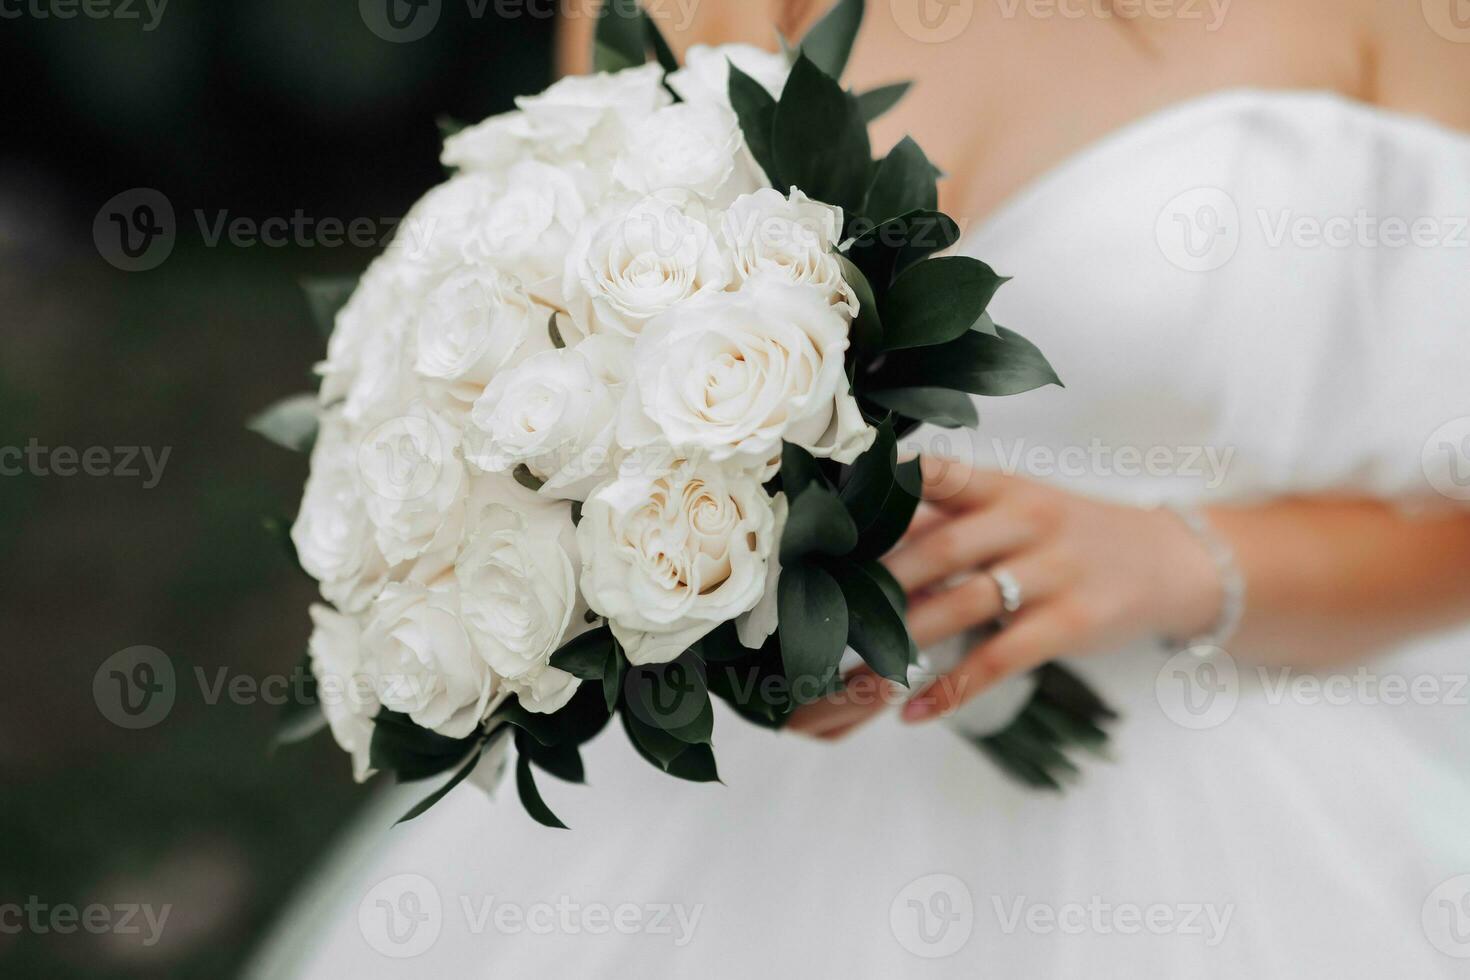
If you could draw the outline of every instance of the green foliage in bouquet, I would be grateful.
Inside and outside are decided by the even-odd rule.
[[[470,738],[450,740],[385,709],[377,718],[371,745],[371,766],[410,781],[454,773],[449,781],[402,818],[419,816],[509,741],[516,747],[516,786],[528,814],[545,826],[564,827],[540,795],[534,769],[576,784],[584,781],[580,748],[616,717],[640,756],[670,775],[697,782],[719,781],[711,744],[714,696],[752,723],[779,729],[798,706],[840,688],[839,661],[850,647],[881,677],[904,685],[918,654],[905,622],[905,596],[878,559],[900,540],[917,508],[922,484],[918,460],[898,461],[898,440],[922,423],[961,429],[979,422],[970,396],[1010,396],[1061,382],[1041,352],[1024,337],[994,322],[985,311],[1005,279],[976,258],[937,255],[959,242],[959,225],[938,210],[938,169],[909,137],[880,159],[873,159],[867,125],[903,98],[906,81],[857,95],[839,84],[864,14],[864,0],[842,0],[794,49],[791,72],[779,100],[732,63],[728,94],[751,152],[776,189],[798,188],[811,198],[843,208],[841,266],[859,304],[846,364],[854,396],[877,436],[872,448],[848,466],[817,458],[787,442],[771,489],[784,492],[790,509],[779,547],[778,629],[759,650],[745,648],[727,622],[668,664],[630,665],[606,623],[571,640],[550,661],[583,682],[569,705],[552,715],[530,713],[509,700]],[[1006,729],[974,741],[1005,773],[1029,786],[1057,788],[1076,768],[1065,750],[1101,747],[1112,712],[1081,680],[1056,663],[1037,670],[1035,693]],[[636,0],[606,0],[597,27],[593,61],[599,71],[617,71],[655,60],[668,72],[679,68],[670,48]],[[353,285],[335,280],[307,287],[313,312],[327,331]],[[258,431],[297,450],[310,445],[297,420],[261,416]],[[283,742],[306,736],[322,726],[297,705],[283,727]]]

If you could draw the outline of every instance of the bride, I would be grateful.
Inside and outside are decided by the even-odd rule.
[[[911,595],[911,626],[920,645],[966,644],[955,672],[914,699],[837,697],[806,707],[783,734],[719,716],[715,740],[724,786],[678,783],[652,770],[615,734],[587,746],[596,787],[544,786],[571,833],[535,826],[513,803],[461,787],[419,821],[388,829],[422,786],[372,808],[254,964],[257,977],[984,977],[1355,978],[1464,976],[1470,942],[1470,515],[1470,372],[1470,30],[1454,0],[1151,0],[877,0],[871,7],[848,79],[859,90],[914,75],[912,95],[878,125],[880,144],[912,131],[947,169],[944,210],[971,218],[962,248],[1013,277],[992,308],[1044,349],[1068,386],[982,404],[978,431],[928,447],[924,517],[887,564]],[[941,717],[1034,666],[1061,657],[1118,708],[1109,761],[1085,759],[1081,779],[1060,796],[1014,786]],[[796,34],[819,2],[649,4],[678,45],[739,41],[769,47],[772,20]],[[563,23],[567,68],[580,71],[591,25],[584,15]],[[1215,650],[1171,656],[1158,638],[1200,639]],[[999,633],[977,632],[1010,607]]]

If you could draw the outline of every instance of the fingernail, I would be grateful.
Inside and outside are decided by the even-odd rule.
[[[901,716],[905,722],[914,723],[925,721],[933,717],[939,713],[938,706],[930,692],[926,690],[908,701],[902,709]]]

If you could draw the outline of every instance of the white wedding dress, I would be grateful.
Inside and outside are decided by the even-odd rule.
[[[257,977],[583,978],[1238,978],[1433,978],[1470,976],[1470,812],[1470,629],[1417,642],[1372,663],[1350,688],[1309,684],[1225,662],[1194,671],[1150,645],[1072,663],[1120,712],[1108,761],[1083,757],[1084,778],[1062,796],[1019,789],[945,725],[903,726],[892,712],[836,745],[767,732],[718,713],[714,746],[724,784],[690,784],[661,775],[635,754],[616,724],[585,749],[589,787],[540,778],[543,794],[571,831],[542,829],[523,813],[509,785],[494,802],[465,785],[417,822],[390,827],[433,783],[387,792],[301,896],[253,967]],[[935,447],[1125,502],[1229,502],[1311,493],[1373,494],[1419,508],[1470,496],[1470,297],[1470,136],[1323,93],[1240,91],[1199,98],[1133,123],[1048,172],[967,237],[962,249],[1014,277],[994,302],[995,318],[1037,342],[1068,385],[981,403],[981,428]]]

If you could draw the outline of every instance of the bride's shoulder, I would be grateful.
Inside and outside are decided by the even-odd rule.
[[[1374,70],[1374,83],[1371,100],[1388,108],[1424,115],[1455,129],[1470,133],[1470,103],[1463,95],[1470,87],[1470,24],[1463,0],[1423,0],[1416,2],[1371,5],[1370,56]]]

